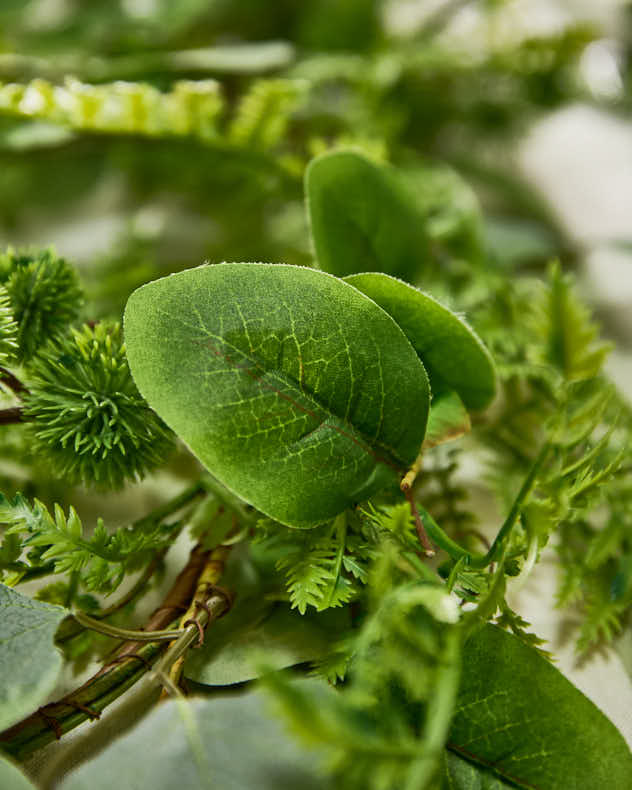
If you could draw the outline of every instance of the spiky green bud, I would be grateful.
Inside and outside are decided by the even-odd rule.
[[[20,362],[28,362],[47,340],[65,330],[72,321],[76,319],[82,299],[82,294],[77,274],[69,264],[49,249],[34,251],[17,251],[10,248],[0,256],[0,284],[4,285],[8,294],[14,319],[17,325],[17,357]]]
[[[25,414],[31,423],[38,450],[52,461],[56,473],[72,481],[112,488],[120,487],[125,481],[139,479],[149,470],[162,463],[171,446],[171,434],[139,394],[131,376],[126,357],[121,326],[117,323],[103,322],[93,327],[86,325],[49,344],[35,358],[30,369],[29,384],[30,393],[25,400]]]
[[[18,328],[13,316],[9,296],[6,289],[0,284],[0,366],[7,365],[16,354],[17,350],[17,330]]]

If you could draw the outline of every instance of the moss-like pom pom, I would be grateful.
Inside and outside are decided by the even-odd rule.
[[[0,258],[0,283],[4,285],[8,294],[14,319],[17,324],[17,357],[20,362],[28,362],[46,341],[63,331],[77,317],[82,300],[82,293],[76,272],[63,258],[59,258],[52,250],[18,251],[9,248]]]
[[[0,284],[0,366],[7,365],[15,356],[17,352],[17,325],[13,317],[8,291]]]
[[[102,322],[93,327],[86,325],[63,338],[49,343],[35,358],[29,371],[29,394],[25,401],[25,414],[32,425],[38,450],[52,461],[55,473],[72,481],[112,488],[120,487],[126,480],[135,480],[163,462],[172,445],[171,433],[141,397],[132,379],[126,358],[121,327],[118,323]]]

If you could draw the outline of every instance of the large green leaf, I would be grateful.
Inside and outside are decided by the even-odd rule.
[[[356,152],[345,150],[324,154],[313,160],[306,170],[305,185],[308,212],[317,260],[322,269],[340,276],[370,270],[382,271],[416,281],[428,264],[428,243],[424,229],[424,217],[416,208],[415,203],[399,174],[390,165],[378,165]]]
[[[42,704],[54,688],[62,663],[62,658],[53,641],[58,625],[69,613],[63,608],[34,600],[18,593],[5,585],[0,584],[0,730],[7,728]]]
[[[7,760],[0,756],[0,787],[3,790],[35,790],[35,786],[27,779],[17,767]]]
[[[301,747],[284,732],[278,718],[269,714],[267,701],[257,692],[245,695],[177,703],[169,702],[160,705],[133,731],[111,745],[93,760],[79,767],[62,782],[60,790],[109,790],[116,787],[127,790],[241,790],[326,790],[330,785],[319,773],[313,755]]]
[[[598,790],[629,790],[632,779],[632,755],[622,736],[610,721],[550,663],[515,637],[497,627],[488,625],[472,637],[465,645],[462,678],[455,712],[448,740],[448,748],[473,766],[482,766],[482,773],[491,773],[512,785],[539,790]],[[472,790],[497,787],[491,780],[483,784],[479,772],[450,759],[447,764],[451,781],[446,786],[455,790]]]
[[[185,676],[197,682],[210,686],[235,684],[256,678],[260,675],[259,666],[265,661],[266,671],[282,669],[320,658],[327,654],[338,635],[348,624],[348,612],[331,610],[320,614],[301,615],[285,606],[278,606],[273,609],[262,600],[244,599],[241,612],[231,611],[230,616],[219,621],[208,634],[203,647],[190,653],[184,669]],[[237,615],[237,623],[232,619]]]
[[[381,273],[365,273],[348,276],[344,279],[367,295],[391,315],[400,326],[421,358],[429,376],[434,395],[450,390],[455,390],[469,409],[481,409],[487,406],[493,398],[496,390],[496,377],[494,363],[488,351],[472,329],[457,315],[430,296],[400,280]]]
[[[327,520],[393,482],[417,456],[424,436],[430,395],[425,370],[402,331],[374,302],[349,285],[325,273],[306,268],[266,264],[228,263],[191,269],[148,284],[131,294],[125,313],[126,346],[132,374],[143,396],[222,483],[262,512],[289,526],[310,527]]]

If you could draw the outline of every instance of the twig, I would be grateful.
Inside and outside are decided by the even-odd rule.
[[[1,410],[0,411],[0,425],[16,424],[24,421],[23,411],[21,407],[13,407]]]
[[[142,643],[131,641],[123,644],[114,657],[84,684],[58,701],[45,706],[28,717],[0,734],[0,747],[9,753],[21,758],[40,748],[90,718],[97,718],[102,710],[142,677],[155,661],[166,649],[166,643]],[[197,587],[198,580],[207,563],[210,554],[198,544],[191,552],[188,562],[176,579],[160,607],[155,610],[145,626],[146,631],[162,630],[175,624],[183,612],[187,611]]]
[[[0,367],[0,382],[4,384],[16,394],[18,395],[27,394],[28,390],[26,386],[12,373],[4,367]]]

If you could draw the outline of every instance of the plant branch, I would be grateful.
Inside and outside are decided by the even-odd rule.
[[[12,407],[6,409],[0,410],[0,425],[16,424],[24,421],[23,411],[21,407]]]
[[[0,367],[0,383],[4,384],[17,395],[28,394],[28,389],[16,376],[4,367]]]
[[[88,719],[99,718],[101,711],[143,676],[153,663],[166,650],[166,644],[129,641],[121,646],[113,658],[85,683],[56,702],[48,704],[20,722],[0,734],[0,747],[10,754],[22,758],[63,735]],[[205,567],[210,554],[198,544],[192,549],[188,562],[178,576],[163,602],[152,614],[145,626],[146,631],[162,630],[175,624],[182,612],[187,610],[197,587],[199,577]]]

